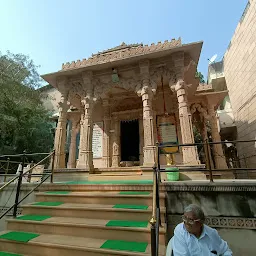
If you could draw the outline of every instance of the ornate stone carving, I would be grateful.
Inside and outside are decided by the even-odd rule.
[[[74,112],[76,113],[72,113],[70,119],[72,123],[71,136],[70,146],[69,151],[68,168],[75,168],[76,166],[76,138],[78,131],[79,133],[80,127],[80,116],[81,116],[79,112]]]
[[[177,40],[173,39],[170,41],[167,40],[162,43],[158,41],[158,44],[151,44],[150,46],[146,45],[139,44],[135,45],[122,45],[109,50],[98,54],[92,55],[92,57],[87,60],[86,59],[71,62],[71,63],[68,62],[62,65],[62,69],[64,70],[73,69],[77,68],[90,66],[92,65],[105,63],[134,56],[151,53],[151,52],[164,50],[173,48],[174,47],[181,46],[181,40],[180,38]]]
[[[176,85],[171,87],[172,89],[176,91],[178,100],[179,108],[179,115],[180,123],[182,138],[182,144],[189,144],[194,143],[194,138],[192,126],[191,114],[188,107],[188,104],[186,92],[186,86],[183,80],[179,79],[176,84]],[[188,146],[187,146],[182,147],[183,156],[183,160],[184,164],[191,165],[195,165],[199,164],[199,161],[197,152],[196,147]]]
[[[112,134],[113,138],[112,139],[113,143],[112,148],[112,167],[118,167],[120,164],[120,121],[116,118],[115,118],[111,120],[113,120],[112,127],[113,127],[115,132],[113,133]]]
[[[172,86],[175,82],[175,74],[172,68],[169,67],[165,65],[151,70],[150,73],[150,75],[151,87],[156,90],[157,88],[157,83],[160,84],[161,82],[161,77],[162,77],[166,78],[169,82],[169,86]]]
[[[93,163],[92,141],[93,123],[92,118],[92,114],[94,103],[96,100],[94,96],[93,86],[92,81],[92,76],[93,78],[92,72],[84,72],[83,74],[82,72],[83,83],[83,87],[86,93],[82,99],[81,103],[83,107],[83,110],[81,114],[81,127],[80,146],[79,155],[78,168],[84,168],[88,170],[92,173],[94,168]]]
[[[218,121],[216,116],[216,112],[214,108],[214,106],[210,105],[208,106],[208,110],[210,118],[211,130],[212,138],[213,142],[220,142],[221,140],[221,138],[218,129]],[[214,144],[213,147],[214,157],[215,167],[218,169],[228,169],[225,156],[223,152],[222,144]]]
[[[60,91],[61,89],[61,98],[59,104],[58,103],[59,109],[59,115],[58,122],[55,134],[55,138],[54,147],[56,153],[55,162],[55,167],[58,168],[64,168],[65,166],[65,153],[66,133],[67,112],[67,111],[69,107],[67,102],[68,92],[66,89],[67,80],[66,79],[62,79],[58,81],[58,87]]]
[[[191,114],[194,114],[197,110],[202,116],[203,117],[208,120],[211,117],[208,114],[207,109],[200,104],[199,103],[196,103],[192,104],[190,108]]]
[[[104,116],[104,124],[103,143],[103,163],[104,167],[110,167],[110,127],[111,123],[110,110],[110,103],[108,98],[104,98],[102,101],[103,110]]]
[[[113,118],[121,121],[129,120],[132,120],[139,119],[140,116],[142,112],[142,109],[132,109],[134,110],[129,110],[116,112],[112,112],[112,116],[115,117]]]

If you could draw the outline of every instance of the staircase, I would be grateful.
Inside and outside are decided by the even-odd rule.
[[[28,205],[23,206],[22,216],[20,216],[15,219],[8,219],[7,226],[8,230],[0,233],[0,251],[11,253],[9,254],[0,254],[4,255],[69,256],[131,255],[145,256],[151,255],[150,244],[150,226],[149,221],[152,214],[152,184],[147,184],[140,181],[136,184],[131,184],[132,182],[118,184],[118,180],[111,184],[91,184],[81,182],[69,182],[45,185],[40,192],[36,194],[36,202]],[[165,234],[166,236],[165,219],[164,194],[160,194],[161,216],[163,225],[160,229],[159,242],[160,242],[159,255],[165,255]]]

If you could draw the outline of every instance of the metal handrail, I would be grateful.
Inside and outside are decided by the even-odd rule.
[[[46,180],[50,177],[51,177],[51,184],[53,181],[54,166],[55,156],[55,150],[54,150],[49,154],[48,152],[48,155],[26,171],[26,172],[23,173],[25,158],[26,154],[24,152],[23,157],[22,168],[18,176],[15,177],[8,182],[3,186],[0,188],[0,192],[6,187],[8,186],[14,181],[18,178],[18,182],[17,187],[15,201],[14,205],[13,205],[6,211],[0,216],[0,219],[7,214],[10,210],[14,209],[13,212],[13,217],[16,217],[17,213],[18,205],[37,188]],[[20,190],[22,182],[22,177],[23,177],[37,166],[50,157],[52,157],[52,163],[51,174],[47,174],[47,177],[41,180],[41,182],[32,190],[21,200],[19,201]],[[42,178],[43,176],[45,174],[42,174]]]
[[[24,156],[24,152],[23,154],[19,154],[9,155],[0,155],[0,158],[5,157],[17,157]],[[26,153],[26,156],[30,156],[41,155],[48,155],[49,153],[50,152],[46,153]]]
[[[39,165],[44,161],[50,157],[56,152],[54,151],[49,154],[48,152],[48,156],[47,156],[41,160],[36,164],[32,166],[29,170],[25,171],[22,175],[22,177],[32,170]],[[6,187],[8,186],[19,177],[19,175],[15,175],[17,176],[13,178],[5,184],[0,188],[0,192]]]
[[[157,145],[156,150],[156,164],[153,168],[153,188],[152,207],[152,216],[150,221],[151,227],[151,255],[154,256],[158,256],[159,248],[159,236],[160,218],[160,214],[159,195],[159,191],[160,173],[158,172],[159,168],[159,159],[158,157],[159,153],[159,149]]]
[[[51,176],[53,175],[51,174],[47,174],[47,177],[44,179],[34,188],[24,197],[20,200],[18,201],[18,205],[22,202],[32,193],[40,186],[43,185],[41,184],[45,182],[43,181],[45,181]],[[1,219],[14,208],[16,204],[15,203],[10,207],[1,215],[0,214],[0,219]]]
[[[160,148],[173,147],[177,147],[194,146],[209,144],[211,145],[218,144],[225,144],[229,143],[234,144],[239,143],[256,142],[256,140],[235,140],[233,141],[222,141],[212,142],[208,141],[195,143],[177,144],[179,143],[169,143],[168,145],[168,143],[160,145],[157,146]]]

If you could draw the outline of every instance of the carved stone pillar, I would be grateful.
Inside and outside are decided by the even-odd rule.
[[[76,138],[80,128],[80,118],[79,116],[75,114],[75,116],[72,116],[70,119],[72,123],[71,133],[71,137],[69,151],[69,157],[67,167],[70,168],[76,168]]]
[[[213,105],[209,105],[208,107],[209,117],[210,115],[211,133],[213,142],[220,142],[221,140],[221,138],[218,129],[218,121],[217,119],[215,110]],[[218,169],[224,169],[228,168],[227,165],[224,153],[223,152],[222,144],[213,144],[213,148],[215,167]]]
[[[156,152],[154,132],[154,118],[152,106],[153,94],[152,88],[150,83],[149,70],[149,63],[147,62],[143,62],[145,63],[140,63],[140,69],[142,81],[142,88],[140,92],[141,98],[142,96],[143,110],[143,118],[144,140],[144,146],[143,151],[144,153],[143,166],[148,167],[153,167],[156,162]]]
[[[110,129],[111,121],[110,112],[110,108],[109,99],[103,99],[102,104],[103,102],[104,120],[104,124],[103,143],[103,166],[106,167],[110,167]]]
[[[194,143],[194,137],[193,133],[191,115],[188,106],[186,91],[184,80],[179,79],[174,87],[177,94],[179,111],[179,116],[181,132],[182,144],[189,144]],[[183,163],[187,165],[195,165],[199,164],[198,154],[197,151],[196,147],[192,146],[187,146],[189,147],[182,147],[183,157]]]
[[[144,156],[143,152],[144,142],[144,136],[143,132],[144,134],[143,122],[143,118],[144,117],[140,116],[139,123],[139,128],[140,144],[140,163],[141,167],[143,164],[143,160]]]
[[[85,73],[84,75],[83,73],[83,78],[84,86],[86,90],[86,95],[82,100],[82,104],[84,108],[84,112],[82,116],[81,122],[80,141],[79,153],[78,168],[84,168],[90,172],[91,173],[93,173],[94,169],[93,162],[92,141],[93,129],[93,125],[92,114],[94,103],[93,95],[92,74]]]
[[[113,137],[113,142],[112,159],[112,167],[119,167],[120,163],[120,122],[116,117],[112,120],[114,120],[114,124],[113,126],[114,130]]]
[[[58,122],[55,134],[54,148],[55,150],[55,162],[54,164],[55,168],[65,168],[65,148],[67,132],[66,130],[67,118],[67,112],[68,108],[67,99],[68,94],[69,93],[65,92],[61,94],[61,100],[59,103],[59,115]],[[62,85],[60,86],[64,87],[64,85],[65,81],[61,81]],[[65,88],[62,88],[62,91],[65,91]]]

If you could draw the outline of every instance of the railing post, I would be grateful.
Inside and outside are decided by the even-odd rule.
[[[13,213],[13,217],[16,218],[17,214],[18,205],[19,201],[20,187],[21,189],[22,179],[23,171],[25,163],[25,160],[26,154],[24,150],[23,155],[22,164],[22,168],[19,174],[18,182],[17,187],[16,193],[15,202]]]
[[[157,256],[156,251],[157,246],[156,243],[156,220],[152,218],[150,221],[151,227],[151,256]]]
[[[51,183],[53,183],[54,168],[55,156],[55,150],[53,150],[52,160],[51,169]]]
[[[206,139],[204,144],[206,159],[206,164],[208,168],[207,168],[209,171],[210,182],[213,182],[212,167],[211,168],[210,155],[209,144],[208,139]]]
[[[7,161],[7,166],[5,171],[4,182],[6,182],[6,174],[7,176],[9,169],[10,159],[8,156]]]

